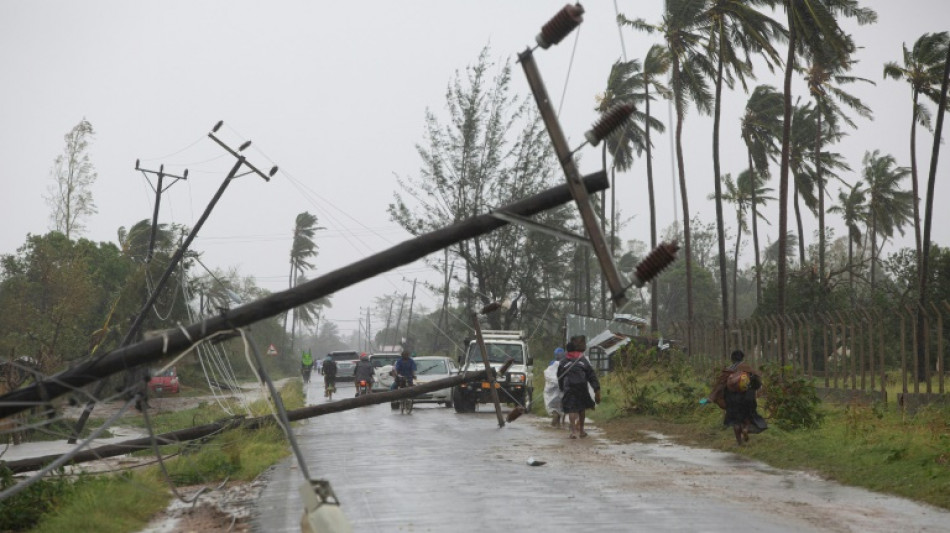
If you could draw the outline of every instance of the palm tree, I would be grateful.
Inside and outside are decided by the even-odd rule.
[[[612,67],[608,79],[606,90],[600,98],[596,110],[604,115],[615,106],[621,104],[633,104],[635,109],[632,117],[608,136],[602,148],[602,162],[604,171],[607,172],[607,153],[610,152],[612,158],[611,173],[611,241],[612,252],[616,242],[615,238],[616,224],[615,195],[616,172],[629,170],[633,164],[633,150],[639,155],[645,150],[646,134],[640,123],[649,120],[640,109],[640,103],[649,96],[643,91],[643,80],[640,62],[635,59],[630,61],[616,61]],[[601,299],[602,313],[606,318],[606,288],[604,279],[601,275]],[[603,224],[606,220],[604,196],[601,195],[601,218]],[[662,130],[663,124],[652,118],[654,128]]]
[[[719,144],[722,87],[724,80],[731,90],[737,78],[746,89],[745,76],[752,76],[751,52],[761,52],[771,70],[773,63],[780,63],[779,54],[771,44],[772,40],[785,34],[784,28],[777,22],[755,9],[756,5],[774,7],[775,2],[766,0],[747,1],[733,0],[711,0],[704,15],[708,20],[708,50],[716,59],[713,135],[714,200],[716,208],[723,328],[728,328],[728,298],[724,225],[722,207]]]
[[[324,228],[317,226],[317,217],[309,212],[304,212],[297,215],[294,228],[292,245],[290,255],[289,287],[292,288],[298,284],[299,277],[314,267],[312,260],[318,255],[317,246],[313,239],[317,231]],[[300,310],[295,310],[292,327],[295,331],[295,325],[300,314]],[[294,347],[293,331],[292,330],[291,341],[291,353]],[[286,332],[287,318],[285,313],[283,327]]]
[[[631,145],[639,152],[646,150],[648,192],[650,207],[651,241],[651,250],[657,247],[656,215],[652,165],[652,150],[651,131],[654,129],[663,134],[666,126],[651,116],[650,105],[652,100],[651,89],[664,98],[669,97],[669,90],[658,78],[667,73],[670,67],[669,53],[660,45],[652,45],[640,68],[639,62],[627,62],[636,64],[625,72],[617,70],[622,63],[614,63],[608,83],[608,88],[601,103],[603,111],[622,101],[627,101],[627,96],[634,102],[642,101],[645,109],[644,113],[636,112],[633,119],[643,123],[642,130],[638,125],[634,136],[625,131],[633,125],[628,122],[625,128],[609,136],[604,146],[614,154],[614,168],[621,171],[628,170],[632,163]],[[656,279],[651,284],[651,331],[658,331],[657,316]]]
[[[839,191],[838,198],[839,204],[829,208],[829,212],[841,215],[848,230],[848,256],[849,290],[852,307],[855,306],[853,249],[855,243],[860,244],[862,237],[861,225],[867,218],[866,192],[859,182],[850,187],[847,193]]]
[[[947,43],[950,38],[949,32],[925,33],[915,42],[911,51],[903,43],[903,67],[894,62],[889,62],[884,65],[883,76],[898,80],[906,80],[912,90],[912,120],[910,134],[910,152],[912,187],[914,198],[914,226],[917,250],[918,272],[924,272],[920,267],[922,250],[919,206],[920,200],[916,153],[916,130],[918,124],[930,130],[930,112],[919,103],[919,95],[923,94],[936,103],[939,99],[939,87],[941,80],[942,64],[946,55]]]
[[[802,218],[799,200],[803,201],[808,210],[817,215],[823,225],[824,218],[819,211],[824,207],[818,196],[823,189],[819,182],[818,168],[823,166],[825,176],[837,178],[836,170],[851,170],[840,154],[829,152],[814,152],[813,147],[817,144],[830,144],[840,139],[842,135],[837,126],[837,116],[830,116],[828,121],[824,122],[821,130],[816,129],[822,114],[809,103],[804,106],[796,106],[792,119],[791,134],[790,159],[789,165],[793,178],[793,199],[798,231],[798,240],[800,267],[804,266],[806,261]]]
[[[711,98],[704,74],[711,71],[709,60],[699,48],[707,21],[702,17],[706,0],[668,0],[662,22],[658,25],[650,25],[642,19],[631,21],[621,15],[617,16],[620,22],[649,33],[660,32],[663,36],[671,60],[671,81],[674,104],[676,109],[676,157],[683,212],[683,235],[686,266],[687,318],[688,323],[687,346],[691,348],[693,309],[691,241],[690,240],[690,220],[682,144],[682,128],[688,100],[692,100],[700,112],[710,111]]]
[[[881,155],[879,149],[865,154],[863,161],[864,168],[863,175],[867,187],[868,205],[867,225],[871,243],[871,290],[875,285],[875,273],[878,261],[879,250],[877,246],[877,236],[882,236],[884,240],[892,237],[895,229],[903,235],[903,226],[912,216],[913,210],[912,206],[913,198],[912,193],[902,189],[900,181],[911,173],[907,167],[897,167],[895,158],[891,154]]]
[[[745,170],[739,174],[737,179],[734,183],[729,173],[722,178],[725,184],[726,191],[721,200],[735,205],[737,221],[737,231],[733,262],[732,298],[733,304],[733,321],[738,321],[737,308],[737,281],[739,254],[741,243],[742,232],[748,229],[746,218],[746,212],[752,208],[753,197],[762,201],[775,199],[767,195],[773,190],[767,187],[757,178],[758,174],[751,170]],[[753,216],[765,217],[759,213],[753,212]]]
[[[939,155],[939,150],[942,138],[943,121],[948,104],[947,98],[950,81],[950,43],[946,43],[945,50],[946,57],[941,78],[941,85],[930,166],[924,221],[923,248],[919,280],[920,286],[918,312],[918,338],[924,337],[922,313],[927,299],[927,276],[925,271],[929,265],[932,217],[936,172]],[[924,344],[918,343],[917,361],[918,377],[926,376]]]
[[[764,184],[769,178],[769,161],[779,153],[777,141],[781,134],[782,122],[781,118],[783,109],[782,96],[772,86],[762,85],[755,88],[747,103],[741,121],[741,135],[747,148],[748,171],[756,174],[756,182]],[[756,294],[756,304],[762,299],[760,248],[757,228],[758,208],[760,201],[755,194],[755,187],[749,204],[752,214],[752,231],[755,260]]]
[[[826,49],[846,51],[850,42],[835,17],[839,15],[856,18],[859,24],[876,22],[876,13],[871,9],[859,7],[857,0],[784,0],[788,22],[789,37],[783,90],[784,96],[784,110],[779,192],[779,247],[785,249],[787,240],[789,166],[792,108],[791,82],[797,55],[809,55],[814,51]],[[778,262],[778,287],[777,302],[779,315],[785,313],[787,274],[787,266],[784,258]],[[780,333],[781,365],[785,365],[785,334],[783,329]]]
[[[856,62],[849,59],[847,55],[843,55],[830,48],[814,55],[805,77],[817,111],[817,120],[814,144],[815,178],[817,189],[819,228],[819,287],[824,287],[825,267],[826,233],[824,220],[825,210],[824,202],[826,181],[823,172],[821,152],[824,135],[823,128],[823,119],[827,119],[829,123],[834,124],[840,119],[853,128],[857,127],[839,104],[845,105],[862,117],[871,119],[873,113],[860,99],[844,91],[840,86],[858,81],[875,84],[868,79],[845,75]],[[819,291],[819,298],[823,300],[824,291]],[[853,43],[848,49],[854,49]]]

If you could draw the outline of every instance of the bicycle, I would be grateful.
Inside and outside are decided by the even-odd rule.
[[[396,402],[391,402],[391,409],[394,410],[399,408],[401,414],[411,414],[413,407],[413,398],[408,398],[402,399]],[[403,389],[411,386],[406,378],[401,376],[397,376],[396,381],[397,389]]]

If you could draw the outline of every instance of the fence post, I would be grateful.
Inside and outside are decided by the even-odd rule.
[[[901,320],[900,324],[901,330],[901,354],[900,352],[901,364],[900,366],[902,383],[902,393],[906,394],[908,391],[906,365],[906,321],[904,313],[901,311]]]
[[[837,389],[839,378],[843,380],[843,386],[846,386],[846,380],[842,376],[842,366],[841,362],[844,356],[845,351],[846,331],[847,327],[843,317],[839,311],[834,312],[838,320],[837,324],[841,329],[840,343],[837,339],[833,339],[834,343],[836,356],[835,359],[835,365],[834,388]],[[837,327],[834,330],[837,336]]]
[[[944,332],[942,314],[937,305],[931,302],[938,320],[938,347],[937,356],[938,388],[940,395],[944,394],[945,390],[944,383]],[[950,304],[944,300],[943,304],[950,310]]]
[[[861,311],[865,318],[867,325],[867,330],[868,350],[867,354],[869,379],[870,383],[870,389],[873,393],[875,389],[874,352],[874,327],[871,314],[867,309],[862,307]],[[862,371],[862,389],[863,387],[863,383],[864,375]]]
[[[805,325],[805,337],[809,342],[805,345],[806,357],[805,362],[807,366],[806,373],[810,379],[815,379],[815,360],[814,362],[811,346],[811,320],[809,320],[805,313],[799,313],[799,316]]]
[[[920,315],[924,321],[924,329],[923,327],[924,337],[922,340],[924,348],[925,366],[925,373],[924,378],[926,381],[926,391],[928,395],[932,393],[931,349],[930,320],[926,308],[917,303],[920,310]]]
[[[909,306],[905,304],[905,309],[911,315],[912,331],[912,353],[914,356],[913,373],[914,389],[914,394],[919,394],[919,373],[918,364],[915,362],[918,354],[918,345],[919,341],[917,333],[918,320],[917,313]]]
[[[828,347],[829,328],[831,324],[831,318],[830,314],[826,312],[823,312],[818,314],[822,322],[822,352],[823,364],[824,384],[825,388],[829,388],[829,381],[828,356],[829,352]]]

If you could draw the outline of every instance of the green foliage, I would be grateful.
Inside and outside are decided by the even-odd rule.
[[[703,396],[702,388],[684,354],[674,351],[658,352],[655,347],[650,347],[634,342],[613,354],[614,370],[602,380],[606,387],[605,402],[607,407],[597,418],[608,418],[605,413],[614,413],[618,416],[633,414],[654,414],[667,413],[675,416],[692,414],[698,408],[698,398]]]
[[[45,478],[26,488],[17,494],[3,501],[0,507],[0,531],[22,531],[35,526],[43,514],[52,510],[79,487],[88,482],[89,478],[81,476],[74,481],[64,477],[61,470],[58,475]],[[17,481],[9,469],[0,464],[0,490],[4,490],[16,484]]]
[[[35,533],[57,533],[65,531],[94,531],[98,533],[123,533],[142,530],[153,515],[166,507],[171,495],[154,474],[149,472],[125,472],[117,475],[99,477],[77,486],[58,503],[54,511],[43,516],[36,528],[31,530]]]
[[[818,428],[821,424],[825,415],[820,409],[821,402],[814,385],[811,381],[803,377],[793,375],[791,366],[781,367],[774,365],[767,365],[763,367],[766,399],[765,408],[770,420],[774,422],[778,427],[786,430]]]

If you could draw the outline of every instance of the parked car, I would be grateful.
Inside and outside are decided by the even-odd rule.
[[[373,387],[373,392],[381,392],[388,391],[393,382],[393,378],[390,373],[394,364],[401,356],[399,352],[379,352],[369,355],[369,360],[373,363],[375,370],[375,381]]]
[[[359,358],[360,352],[349,350],[343,351],[335,351],[328,353],[329,357],[337,363],[337,370],[336,381],[353,381],[355,365]]]
[[[148,387],[150,392],[158,394],[162,394],[166,393],[175,394],[179,394],[179,382],[175,366],[174,366],[162,372],[154,371],[148,383]]]
[[[436,356],[421,356],[414,358],[417,366],[416,374],[418,383],[425,383],[448,377],[459,373],[459,368],[455,361],[448,357]],[[414,397],[414,403],[435,403],[449,407],[453,407],[452,388],[448,387],[429,393]]]

